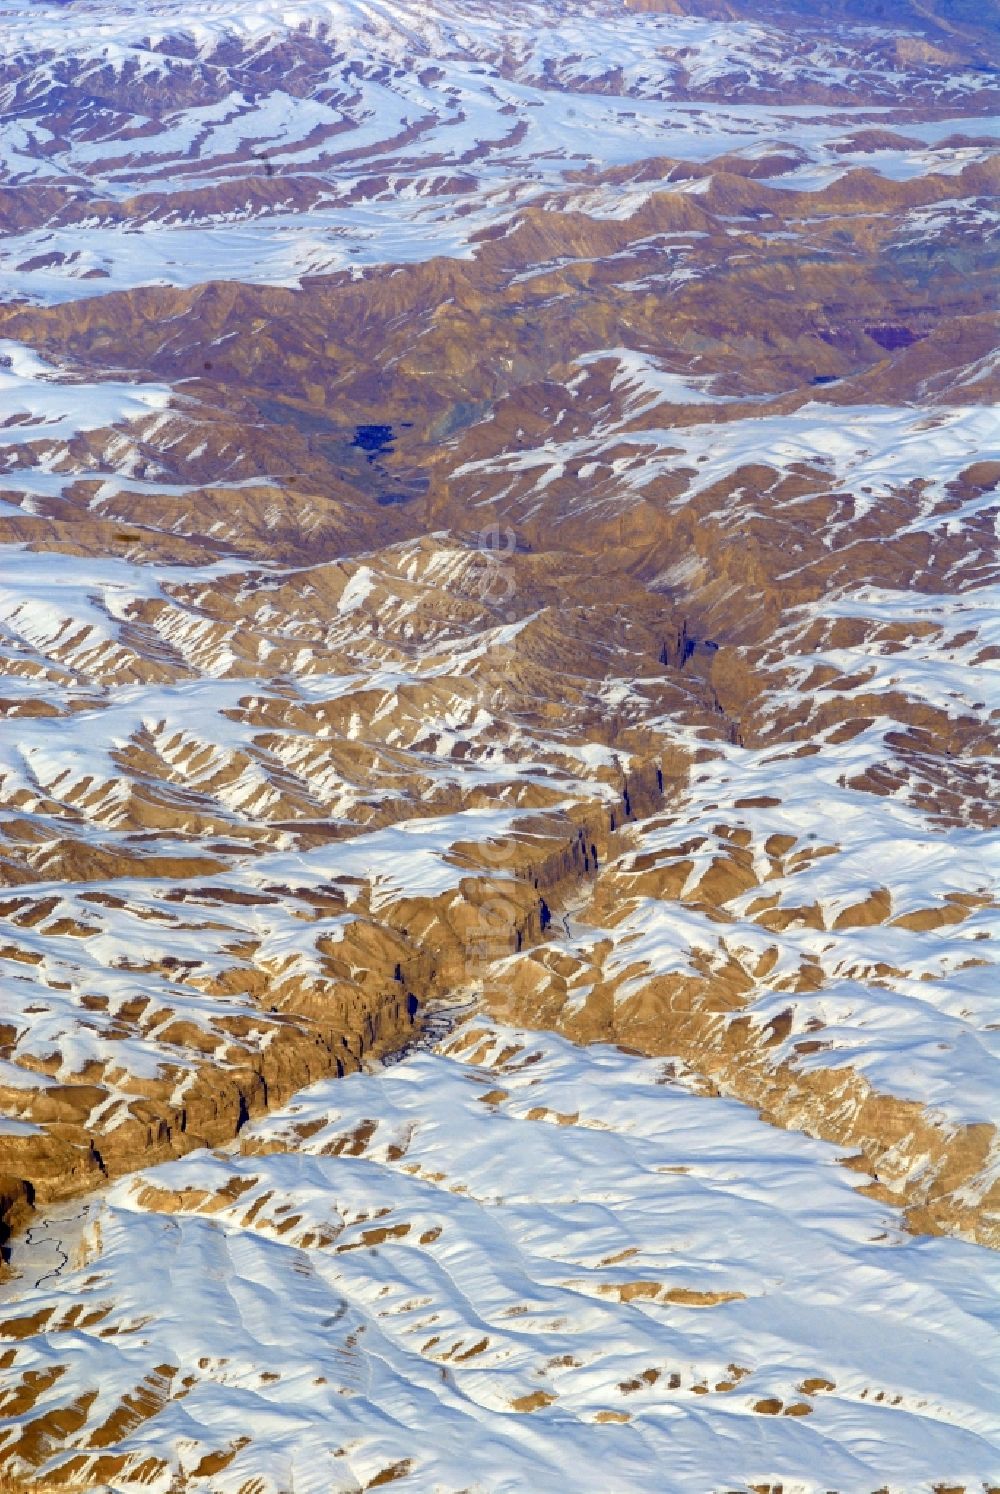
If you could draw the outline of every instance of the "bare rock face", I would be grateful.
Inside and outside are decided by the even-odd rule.
[[[997,625],[996,25],[973,5],[789,4],[524,0],[489,15],[468,4],[126,7],[9,7],[0,46],[0,1209],[4,1241],[128,1173],[215,1147],[292,1156],[314,1135],[264,1120],[311,1086],[439,1040],[438,1009],[476,1007],[491,1031],[612,1045],[724,1112],[736,1100],[774,1127],[836,1145],[873,1207],[901,1211],[909,1230],[996,1246]],[[191,1365],[154,1364],[123,1411],[98,1419],[92,1384],[38,1380],[47,1338],[77,1321],[12,1317],[20,1385],[0,1407],[0,1469],[65,1485],[269,1490],[233,1443],[142,1458],[128,1438],[169,1406]],[[239,1180],[187,1186],[172,1169],[113,1193],[125,1213],[223,1213],[241,1197]],[[716,1307],[754,1292],[636,1275],[597,1293],[630,1304]],[[489,1052],[483,1102],[502,1115],[513,1059],[471,1028],[448,1057]],[[398,1449],[343,1488],[455,1477]],[[544,1373],[495,1404],[542,1423],[561,1395]],[[761,1386],[753,1415],[811,1416],[809,1393]],[[535,1118],[574,1128],[585,1111],[557,1085]],[[364,1115],[339,1152],[362,1157],[379,1122]],[[326,1251],[341,1234],[318,1224],[296,1249]],[[780,1459],[738,1477],[777,1487]],[[720,1362],[716,1389],[750,1377]],[[596,1422],[625,1425],[617,1400]]]

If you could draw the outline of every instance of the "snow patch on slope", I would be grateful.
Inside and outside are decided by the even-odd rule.
[[[212,1450],[235,1454],[212,1478],[216,1494],[234,1494],[252,1477],[263,1491],[363,1486],[392,1466],[407,1488],[564,1491],[568,1467],[579,1491],[648,1490],[650,1468],[670,1468],[670,1487],[682,1492],[774,1481],[799,1492],[893,1484],[919,1494],[945,1478],[973,1487],[1000,1467],[992,1344],[1000,1280],[996,1256],[952,1239],[908,1239],[893,1211],[860,1196],[832,1147],[770,1128],[733,1103],[689,1094],[671,1066],[471,1019],[434,1053],[415,1053],[387,1071],[318,1085],[243,1133],[243,1156],[195,1155],[116,1185],[92,1216],[101,1243],[87,1263],[5,1303],[6,1318],[53,1310],[48,1334],[18,1340],[14,1373],[73,1360],[72,1393],[98,1392],[84,1423],[42,1467],[48,1473],[70,1458],[147,1374],[159,1408],[103,1450],[164,1460],[143,1485],[160,1494]],[[32,1414],[62,1405],[68,1393],[58,1380],[41,1391]],[[172,1383],[173,1365],[194,1371],[193,1383]]]

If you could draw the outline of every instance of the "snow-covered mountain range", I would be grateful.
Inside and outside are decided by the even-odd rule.
[[[996,287],[998,44],[986,6],[517,0],[133,3],[0,4],[0,1202],[11,1268],[0,1287],[0,1478],[19,1488],[321,1494],[382,1486],[445,1491],[981,1491],[1000,1487],[996,1408],[998,496]]]

